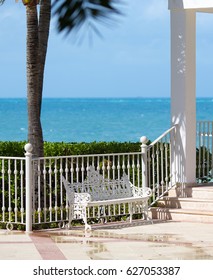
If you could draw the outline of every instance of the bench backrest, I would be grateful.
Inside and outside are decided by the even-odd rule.
[[[69,183],[69,193],[86,193],[90,194],[91,198],[91,201],[104,200],[114,199],[119,198],[123,198],[132,197],[133,195],[131,184],[128,179],[128,176],[124,173],[121,179],[112,180],[103,178],[103,177],[97,170],[96,172],[94,168],[90,167],[88,174],[88,176],[83,182],[79,183],[72,183],[74,184]]]

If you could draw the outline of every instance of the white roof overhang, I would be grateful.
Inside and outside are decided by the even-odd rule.
[[[196,12],[200,12],[213,13],[213,0],[168,0],[168,6],[169,10],[179,10],[192,9],[198,11]]]

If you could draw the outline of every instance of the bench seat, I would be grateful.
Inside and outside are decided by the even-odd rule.
[[[143,200],[145,201],[148,198],[146,197],[130,197],[128,198],[111,199],[107,200],[92,201],[88,202],[87,206],[93,206],[110,205],[126,203],[137,202],[139,202]]]

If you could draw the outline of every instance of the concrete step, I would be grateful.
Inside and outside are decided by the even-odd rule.
[[[150,215],[152,219],[165,220],[184,221],[198,222],[213,223],[213,211],[201,211],[189,209],[173,209],[157,207],[152,207],[150,210]]]
[[[165,197],[158,201],[157,206],[159,207],[166,208],[187,209],[196,210],[213,211],[213,200],[209,199],[207,199],[201,198],[203,199],[197,198],[190,198],[192,197],[186,198],[169,197]]]
[[[213,200],[213,188],[211,187],[193,187],[192,190],[192,197],[195,198],[211,199]]]
[[[183,193],[184,197],[179,196],[179,193],[175,192],[176,191],[171,191],[167,197],[164,197],[158,201],[157,206],[150,209],[150,216],[154,219],[165,220],[184,221],[205,222],[209,223],[213,223],[213,185],[208,185],[202,186],[198,185],[200,186],[186,187]]]
[[[190,197],[204,199],[212,199],[213,201],[213,186],[195,186],[193,187],[189,187],[185,188],[185,190],[184,191],[187,197]]]

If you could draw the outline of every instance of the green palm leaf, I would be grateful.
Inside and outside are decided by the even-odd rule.
[[[58,21],[58,31],[65,31],[67,34],[74,30],[77,31],[85,24],[91,28],[97,33],[98,29],[96,28],[95,23],[98,22],[106,24],[111,22],[114,18],[112,17],[115,15],[121,15],[120,9],[115,7],[122,2],[118,0],[62,0],[54,0],[52,5],[53,9],[53,15],[57,15]]]

